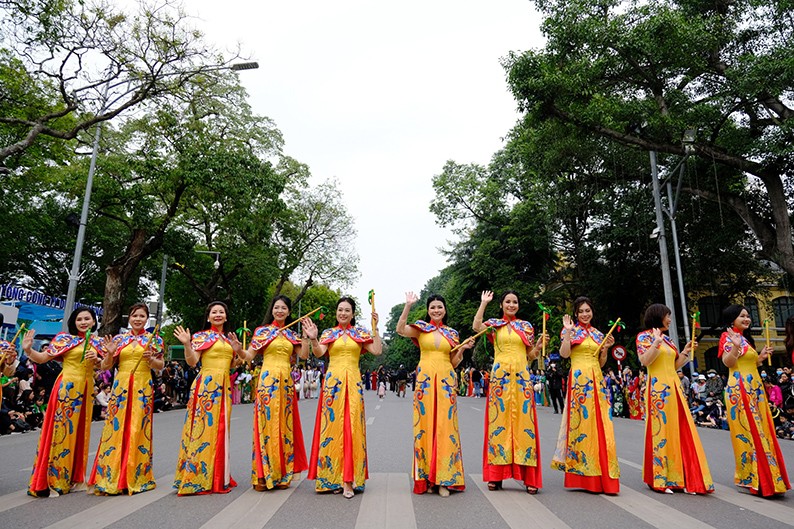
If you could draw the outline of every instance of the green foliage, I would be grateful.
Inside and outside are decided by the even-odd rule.
[[[670,1],[620,1],[582,0],[575,2],[535,1],[544,16],[543,30],[548,42],[543,49],[511,54],[504,60],[509,86],[526,116],[519,128],[533,132],[556,126],[568,126],[571,138],[601,139],[605,142],[680,156],[686,152],[681,139],[685,129],[697,130],[691,164],[715,177],[718,186],[703,178],[685,191],[717,202],[751,229],[760,253],[794,275],[794,251],[790,218],[794,204],[791,177],[794,167],[791,99],[794,92],[794,42],[789,1],[759,2],[748,0],[734,2]],[[633,180],[641,182],[645,179],[635,173]]]

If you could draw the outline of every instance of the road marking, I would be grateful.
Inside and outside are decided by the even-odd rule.
[[[471,407],[472,409],[478,411],[482,411],[482,409],[472,406]]]
[[[367,425],[372,425],[375,419],[375,417],[369,417],[367,420]]]
[[[743,493],[730,486],[717,485],[715,492],[708,495],[720,500],[778,521],[789,526],[794,526],[794,510],[781,504],[747,493]],[[619,458],[619,463],[642,471],[642,466],[631,461]]]
[[[168,474],[155,479],[159,484],[155,489],[130,496],[125,495],[101,497],[98,504],[59,521],[44,529],[72,529],[78,526],[82,529],[97,528],[103,528],[111,525],[125,517],[157,501],[170,494],[176,494],[172,486],[174,474]]]
[[[618,496],[602,495],[603,498],[642,520],[646,523],[660,529],[668,529],[672,527],[685,527],[689,529],[714,529],[712,526],[649,497],[633,489],[626,487],[622,487]]]
[[[27,495],[27,490],[21,490],[0,496],[0,512],[15,508],[35,500],[36,498]]]
[[[488,491],[482,475],[470,474],[477,486],[507,524],[513,529],[541,528],[562,529],[571,529],[568,525],[559,518],[555,514],[536,498],[519,489],[508,489],[495,492]]]
[[[620,464],[622,464],[636,469],[642,471],[644,467],[640,464],[635,463],[631,461],[620,458],[618,460]]]
[[[361,495],[361,501],[355,526],[356,529],[366,529],[374,527],[388,529],[416,529],[416,522],[411,495],[412,489],[407,473],[373,473],[368,480],[366,492]]]
[[[233,527],[237,529],[262,529],[279,509],[295,491],[302,481],[301,476],[293,479],[291,486],[287,489],[277,489],[272,491],[262,492],[250,488],[220,511],[199,529],[205,529],[221,527]]]
[[[789,526],[794,526],[794,509],[790,508],[778,503],[774,500],[766,499],[746,493],[743,493],[733,488],[725,486],[720,486],[711,496],[741,508],[748,510],[775,520]]]
[[[376,404],[375,410],[379,410],[381,407],[381,406],[379,403],[377,406]]]

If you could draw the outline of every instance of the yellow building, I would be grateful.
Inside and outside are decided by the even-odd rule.
[[[732,303],[744,305],[749,309],[752,321],[751,334],[759,350],[765,346],[764,321],[768,319],[770,341],[775,350],[772,359],[772,366],[790,366],[792,362],[790,355],[786,353],[784,344],[785,334],[785,321],[794,315],[794,297],[789,291],[773,285],[766,285],[767,289],[762,292],[752,293],[743,299],[734,299],[730,300],[720,296],[704,295],[698,298],[698,308],[700,312],[701,324],[699,346],[695,354],[698,372],[705,372],[710,369],[714,369],[719,373],[726,373],[727,369],[717,355],[719,341],[722,330],[719,329],[721,312],[727,306]]]

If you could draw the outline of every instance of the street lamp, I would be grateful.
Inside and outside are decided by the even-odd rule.
[[[667,191],[668,207],[663,206],[661,200],[661,187],[658,175],[656,152],[650,150],[653,192],[657,226],[651,234],[651,238],[658,238],[665,299],[665,303],[671,310],[671,324],[669,330],[671,340],[679,347],[676,318],[670,272],[669,258],[667,251],[666,232],[664,224],[663,213],[667,215],[670,220],[677,277],[685,338],[689,336],[689,324],[687,314],[686,296],[684,286],[675,218],[677,210],[678,201],[683,181],[683,174],[686,162],[689,156],[695,152],[696,129],[687,129],[684,133],[682,140],[684,155],[677,165],[664,179]],[[672,189],[672,178],[678,169],[679,175],[675,195]],[[694,351],[689,359],[690,375],[694,370]]]
[[[220,256],[220,252],[214,251],[202,251],[196,250],[195,253],[207,254],[214,255],[215,257],[214,267],[217,271],[220,267],[220,262],[219,260]]]
[[[77,283],[81,277],[80,266],[85,237],[85,231],[87,223],[88,212],[101,134],[101,122],[97,122],[86,186],[72,265],[69,275],[69,282],[66,301],[64,308],[64,316],[62,322],[62,332],[68,332],[68,315],[72,312],[76,295]],[[222,65],[206,68],[201,71],[211,71],[227,69],[234,71],[257,69],[259,66],[257,62],[246,62],[229,65]],[[104,85],[102,97],[102,106],[98,114],[104,113],[108,106],[108,93],[110,82]],[[175,74],[188,72],[173,72]]]

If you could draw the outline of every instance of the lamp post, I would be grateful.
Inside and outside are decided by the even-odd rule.
[[[102,122],[97,123],[86,185],[86,189],[84,194],[80,221],[71,270],[69,274],[69,282],[61,329],[64,333],[68,331],[68,316],[72,312],[75,300],[78,281],[81,277],[80,268],[86,228],[94,175],[96,167],[96,161],[98,156]],[[257,62],[244,62],[226,66],[222,65],[206,68],[200,71],[214,71],[228,69],[234,71],[257,69],[259,66]],[[108,107],[108,93],[110,81],[103,86],[102,103],[99,113],[103,113]],[[174,72],[173,75],[187,72]],[[125,94],[130,93],[129,89]]]
[[[675,168],[664,178],[666,185],[668,204],[667,209],[662,205],[661,196],[661,187],[658,175],[656,151],[650,151],[653,191],[657,226],[653,233],[658,235],[665,297],[665,303],[671,310],[671,323],[669,331],[671,340],[678,346],[680,345],[678,338],[672,286],[667,249],[666,232],[664,224],[663,214],[667,215],[670,220],[672,238],[676,268],[680,302],[683,320],[684,336],[687,340],[690,334],[686,300],[675,217],[677,210],[678,199],[682,185],[684,168],[689,156],[694,152],[694,145],[696,133],[695,129],[686,129],[682,141],[684,148],[684,155]],[[672,189],[672,178],[678,169],[679,175],[675,195]],[[694,351],[689,360],[690,374],[694,371]]]

